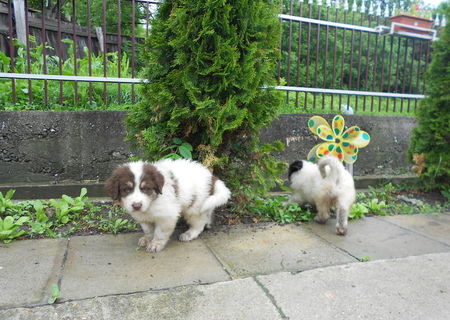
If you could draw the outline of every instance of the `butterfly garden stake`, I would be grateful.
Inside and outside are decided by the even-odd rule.
[[[351,173],[353,173],[352,165],[357,159],[358,150],[368,145],[370,141],[370,137],[368,133],[362,130],[357,126],[353,126],[344,131],[345,120],[342,115],[337,115],[333,118],[331,127],[323,117],[319,116],[313,116],[308,121],[308,127],[310,131],[324,141],[311,149],[308,154],[307,159],[313,162],[326,155],[334,155],[340,160],[349,165]]]

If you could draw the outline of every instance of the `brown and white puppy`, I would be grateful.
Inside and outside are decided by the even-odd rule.
[[[340,161],[335,156],[325,156],[319,160],[317,164],[303,160],[294,162],[290,165],[288,174],[291,187],[293,191],[291,196],[289,202],[297,202],[301,204],[307,203],[315,206],[318,212],[314,220],[319,223],[325,223],[328,219],[330,215],[330,208],[335,207],[337,219],[336,228],[337,235],[345,235],[347,231],[348,217],[351,207],[355,200],[356,195],[353,178]]]
[[[141,226],[145,235],[139,239],[138,245],[150,252],[158,252],[163,249],[174,230],[181,214],[191,227],[179,237],[179,241],[189,241],[198,237],[205,227],[210,227],[212,220],[212,213],[215,208],[225,204],[230,196],[230,192],[223,182],[212,175],[208,169],[199,163],[185,159],[175,160],[166,159],[152,163],[140,161],[127,163],[117,168],[106,182],[106,189],[110,196],[120,204]]]

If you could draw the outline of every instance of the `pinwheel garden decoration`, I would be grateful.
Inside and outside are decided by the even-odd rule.
[[[330,127],[326,119],[320,116],[314,116],[309,119],[308,123],[308,127],[312,133],[316,134],[319,138],[325,141],[313,147],[309,152],[307,158],[308,160],[313,162],[322,157],[330,154],[335,156],[340,160],[348,164],[353,164],[356,160],[359,149],[368,145],[370,141],[370,137],[368,133],[362,130],[357,126],[353,126],[344,131],[345,119],[340,115],[336,115],[332,121],[332,126]]]

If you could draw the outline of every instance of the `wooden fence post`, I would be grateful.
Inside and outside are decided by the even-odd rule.
[[[103,36],[102,27],[96,27],[95,29],[97,37],[99,44],[100,50],[101,52],[105,52],[104,47],[104,43]]]
[[[25,4],[24,0],[13,0],[14,12],[15,20],[15,24],[18,41],[21,43],[26,44],[27,40],[26,19]]]

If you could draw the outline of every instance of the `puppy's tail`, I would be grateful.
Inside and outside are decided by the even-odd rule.
[[[202,206],[201,211],[202,212],[210,211],[214,209],[219,206],[226,204],[230,197],[231,193],[229,189],[228,189],[223,181],[217,179],[217,180],[213,179],[211,188],[213,192],[205,201]]]
[[[337,181],[339,178],[342,172],[342,170],[346,170],[345,169],[342,163],[334,156],[327,156],[322,158],[318,161],[318,165],[321,175],[324,179],[329,179],[333,181]]]
[[[296,172],[302,169],[303,165],[303,162],[297,160],[290,164],[288,171],[288,180],[291,181],[291,176]]]

